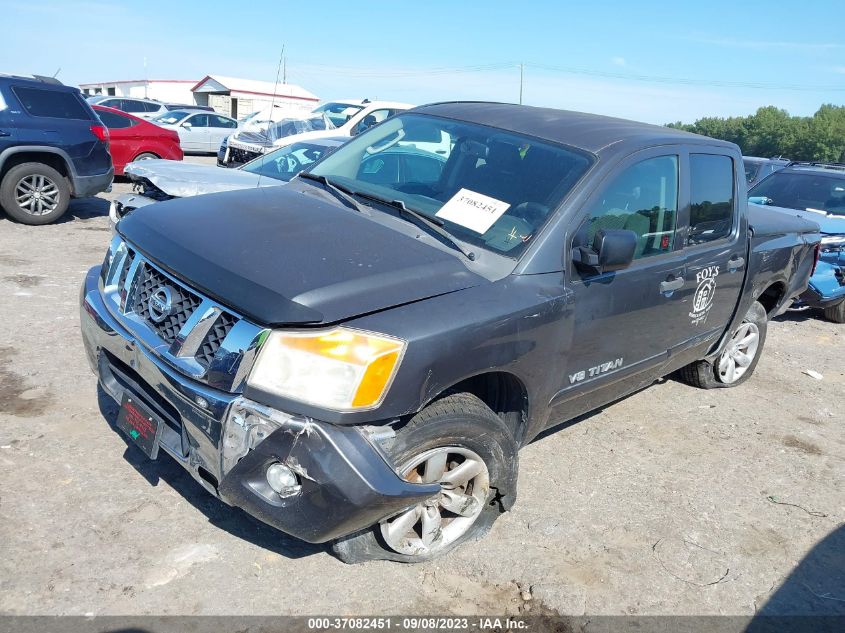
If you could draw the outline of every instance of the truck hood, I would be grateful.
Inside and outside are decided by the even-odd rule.
[[[141,207],[121,220],[117,228],[125,239],[158,265],[188,285],[263,325],[327,324],[487,283],[486,279],[469,269],[462,258],[414,237],[417,231],[406,233],[376,221],[373,217],[322,199],[322,192],[308,193],[294,188],[276,187],[215,194],[201,198],[173,200]]]
[[[814,233],[819,232],[819,227],[825,216],[821,214],[774,206],[756,204],[748,202],[748,215],[749,223],[754,231],[755,236],[787,232],[806,233]],[[845,221],[839,230],[845,233]]]
[[[265,186],[273,186],[286,184],[282,181],[257,175],[240,169],[228,169],[207,165],[159,159],[151,159],[128,164],[125,169],[125,174],[133,180],[146,179],[153,185],[168,195],[176,197],[189,197],[197,195]]]

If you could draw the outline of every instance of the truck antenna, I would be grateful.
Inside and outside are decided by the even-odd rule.
[[[277,68],[277,72],[272,94],[270,107],[268,127],[267,129],[268,135],[268,141],[270,130],[272,129],[272,125],[273,107],[274,109],[276,95],[279,84],[279,78],[282,68],[284,57],[285,44],[283,44]],[[256,187],[260,187],[262,176],[261,172],[259,170],[259,176]]]

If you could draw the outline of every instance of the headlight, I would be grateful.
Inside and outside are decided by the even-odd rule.
[[[273,331],[264,343],[248,381],[250,386],[291,399],[330,409],[343,411],[369,409],[381,403],[397,370],[406,346],[404,341],[388,336],[339,327],[328,331],[310,332]]]
[[[821,242],[821,246],[822,250],[831,250],[842,249],[845,245],[845,235],[827,235],[822,238]]]

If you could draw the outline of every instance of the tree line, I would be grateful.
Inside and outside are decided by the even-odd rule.
[[[761,107],[752,115],[741,117],[704,117],[689,125],[679,122],[667,124],[671,127],[736,143],[741,148],[743,155],[750,156],[773,157],[780,156],[794,160],[817,161],[834,161],[845,162],[845,106],[825,104],[811,117],[792,116],[785,110],[771,106]]]

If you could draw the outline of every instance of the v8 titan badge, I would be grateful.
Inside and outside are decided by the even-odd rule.
[[[696,279],[698,284],[693,299],[692,311],[688,314],[691,319],[691,325],[696,326],[705,323],[714,299],[716,284],[716,278],[719,273],[719,266],[709,266],[697,272]]]
[[[468,228],[480,234],[486,233],[492,226],[509,208],[510,204],[482,194],[466,189],[460,189],[452,198],[445,203],[435,215],[440,218]]]

